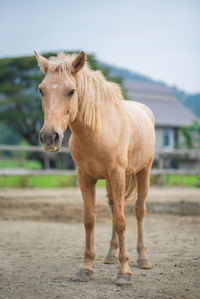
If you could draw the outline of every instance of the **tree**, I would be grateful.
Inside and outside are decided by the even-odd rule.
[[[18,58],[8,58],[0,60],[0,122],[19,134],[24,139],[30,144],[37,145],[38,143],[38,130],[42,122],[41,103],[37,88],[38,83],[42,80],[42,75],[39,71],[34,57],[22,57]]]
[[[199,122],[195,120],[192,125],[188,126],[184,126],[181,130],[181,132],[185,140],[186,146],[190,149],[197,147],[200,148],[200,124]]]

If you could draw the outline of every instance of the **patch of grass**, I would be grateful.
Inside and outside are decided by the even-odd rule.
[[[200,176],[194,175],[178,175],[172,174],[170,175],[162,175],[162,182],[163,186],[176,187],[195,187],[198,185],[195,183],[200,182]],[[151,185],[157,185],[159,182],[159,176],[157,175],[151,175],[150,181],[151,179]],[[105,180],[99,180],[97,183],[97,187],[101,188],[105,188]]]
[[[67,176],[63,175],[48,175],[43,176],[11,176],[7,177],[3,176],[0,176],[0,188],[55,188],[70,187],[74,187],[76,182],[76,177],[72,175]],[[173,175],[163,175],[162,180],[163,186],[176,187],[196,187],[198,182],[200,182],[200,176]],[[151,185],[158,185],[158,175],[151,175]],[[97,188],[105,188],[105,180],[99,180],[97,183]]]
[[[75,187],[76,180],[75,176],[70,176],[58,175],[60,176],[53,175],[50,175],[46,176],[10,176],[8,177],[0,176],[0,188],[54,188],[71,187]],[[105,186],[105,180],[99,180],[97,183],[97,188],[104,188]]]
[[[150,185],[157,185],[159,181],[159,176],[156,174],[152,174],[150,177]]]
[[[41,163],[39,161],[29,160],[23,160],[17,159],[19,160],[13,159],[3,159],[5,160],[0,160],[0,168],[20,168],[22,167],[26,169],[41,169],[42,167]]]
[[[196,183],[199,182],[200,182],[200,176],[196,176],[178,175],[172,174],[167,177],[167,175],[163,176],[163,181],[164,185],[183,187],[196,187]]]
[[[25,164],[25,168],[28,169],[42,169],[42,164],[38,161],[31,160],[33,161],[29,160],[31,161],[26,161]]]
[[[96,183],[97,188],[104,188],[105,186],[105,180],[98,180],[97,185]]]
[[[200,176],[194,175],[183,175],[172,174],[168,175],[162,175],[161,181],[163,186],[176,187],[195,187],[197,186],[197,182],[200,182]],[[157,175],[151,175],[151,185],[157,185],[159,182],[159,176]]]
[[[70,187],[74,187],[76,179],[75,176],[66,176],[62,175],[58,176],[52,175],[53,176],[48,175],[50,176],[12,176],[8,177],[0,176],[0,188],[55,188]]]

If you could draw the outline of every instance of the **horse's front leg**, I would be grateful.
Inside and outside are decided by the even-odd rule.
[[[114,202],[114,216],[113,214],[114,225],[118,236],[119,246],[119,256],[120,266],[117,278],[117,284],[130,284],[131,282],[131,277],[132,273],[129,264],[129,257],[126,249],[125,242],[125,238],[126,222],[124,214],[125,192],[125,172],[122,168],[118,170],[113,170],[111,174],[110,179],[112,190]]]
[[[83,218],[85,229],[85,250],[83,262],[80,266],[79,271],[75,274],[74,280],[81,281],[88,281],[92,278],[93,270],[92,265],[96,255],[94,241],[94,229],[96,217],[95,209],[95,205],[96,199],[95,190],[96,180],[90,177],[82,171],[78,170],[77,173],[77,177],[80,188],[82,195],[84,205]]]
[[[108,252],[104,261],[105,264],[113,264],[118,262],[118,249],[119,247],[118,242],[118,238],[116,230],[114,223],[114,204],[112,190],[110,182],[107,179],[106,181],[106,186],[108,201],[112,214],[112,236],[110,242],[110,247]]]

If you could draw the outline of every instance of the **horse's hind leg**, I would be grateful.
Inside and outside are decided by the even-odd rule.
[[[151,162],[150,165],[142,170],[137,174],[138,194],[138,198],[136,202],[135,209],[137,221],[138,229],[137,249],[138,255],[137,265],[138,267],[143,269],[147,269],[151,268],[146,252],[146,248],[144,242],[144,217],[146,213],[146,205],[145,201],[148,193],[150,181],[150,178]]]
[[[118,247],[119,247],[118,243],[118,239],[116,229],[114,225],[113,217],[114,213],[114,205],[112,191],[111,186],[109,181],[107,179],[106,184],[106,186],[108,201],[112,214],[112,236],[110,242],[110,247],[106,257],[104,261],[105,264],[113,264],[118,262]]]

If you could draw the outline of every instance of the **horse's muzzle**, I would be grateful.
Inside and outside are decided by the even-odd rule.
[[[50,152],[54,152],[58,151],[61,146],[63,138],[63,134],[55,131],[42,130],[40,133],[40,140],[44,147],[44,150]]]

